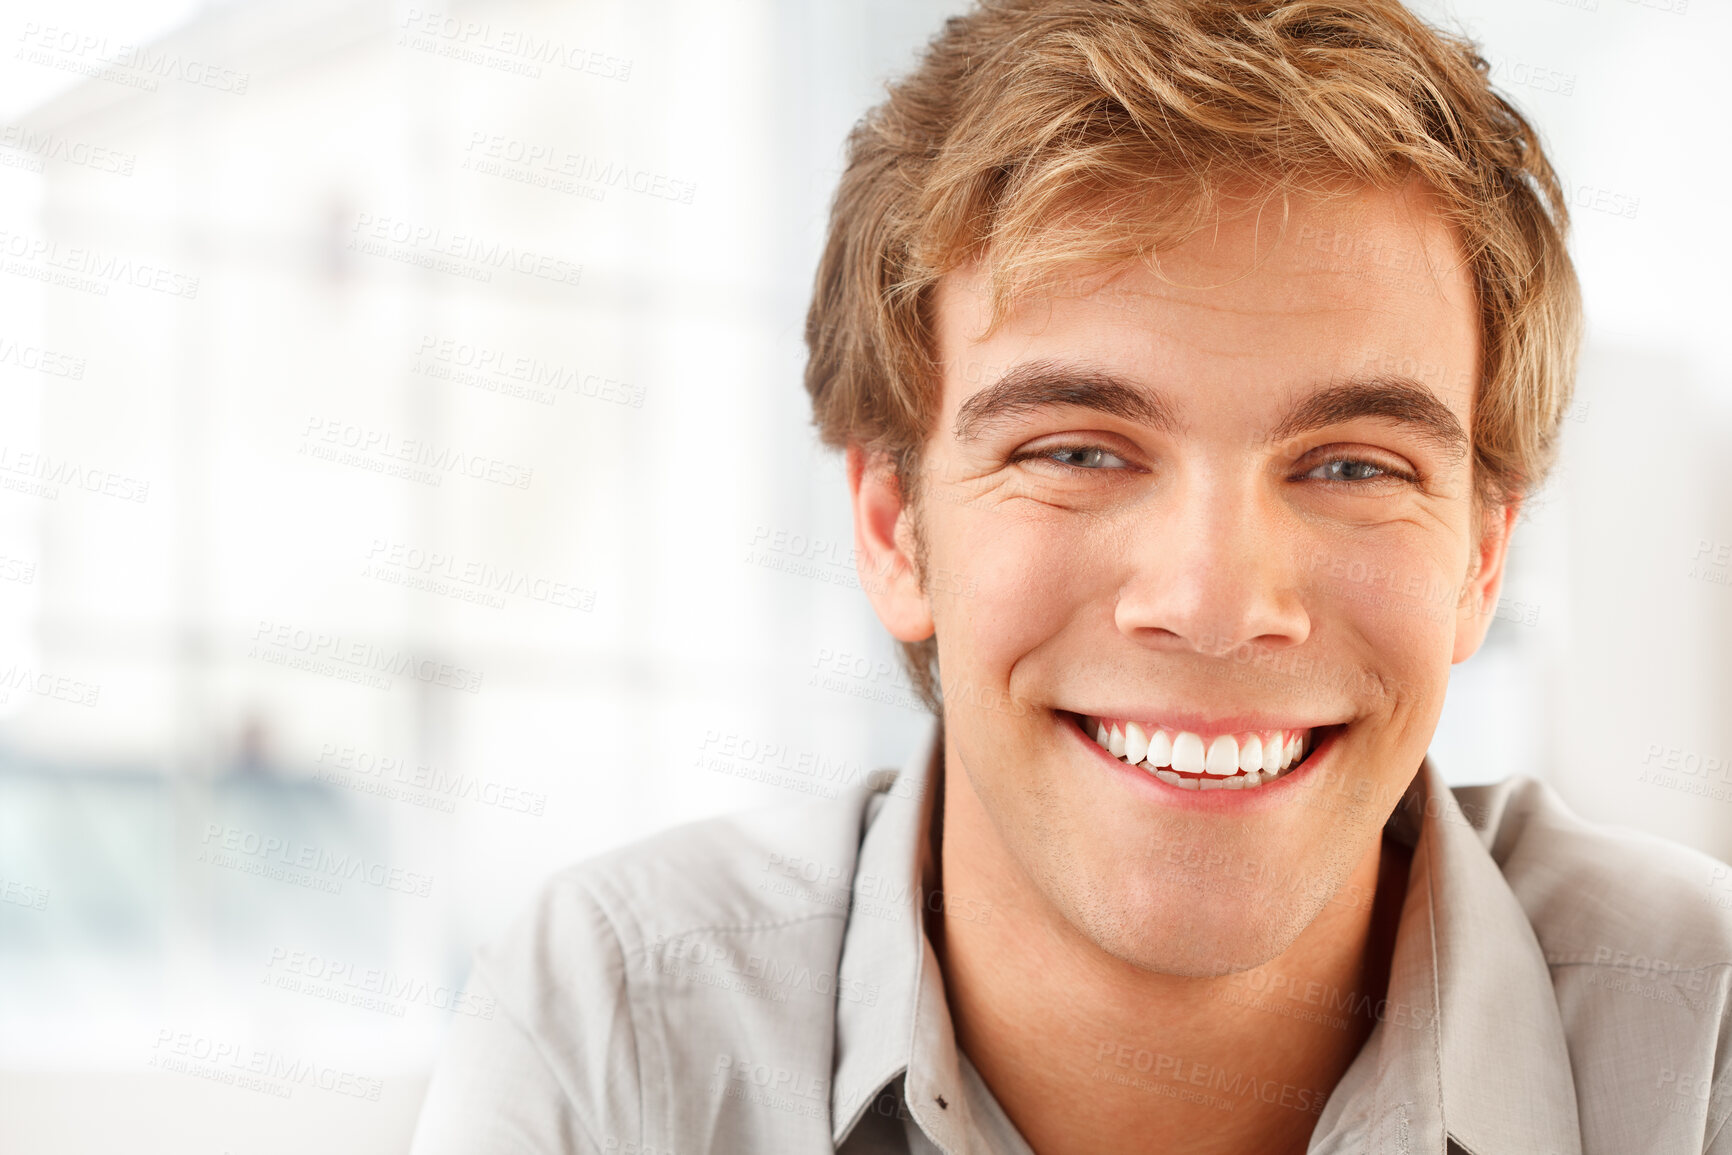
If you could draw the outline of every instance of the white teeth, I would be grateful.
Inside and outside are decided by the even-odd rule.
[[[1173,750],[1173,742],[1167,731],[1156,729],[1150,739],[1149,747],[1146,757],[1146,764],[1156,768],[1172,766]]]
[[[1124,747],[1123,756],[1130,764],[1135,765],[1143,761],[1148,751],[1149,739],[1140,726],[1134,723],[1127,723],[1124,735]]]
[[[1201,774],[1205,767],[1205,758],[1203,745],[1200,737],[1187,731],[1179,734],[1173,741],[1172,763],[1174,770],[1188,774]]]
[[[1307,752],[1306,732],[1277,732],[1266,734],[1218,735],[1206,744],[1200,735],[1187,731],[1172,733],[1158,727],[1146,728],[1135,722],[1109,724],[1097,718],[1094,734],[1097,743],[1130,764],[1142,767],[1167,784],[1187,789],[1246,789],[1263,785],[1282,775]]]

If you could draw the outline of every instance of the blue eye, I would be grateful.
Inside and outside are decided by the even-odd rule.
[[[1038,455],[1061,464],[1088,470],[1123,467],[1129,464],[1122,458],[1097,446],[1072,446],[1046,451]]]
[[[1368,481],[1388,476],[1397,476],[1394,472],[1366,460],[1346,458],[1335,458],[1327,461],[1308,472],[1305,476],[1329,481],[1350,482]]]

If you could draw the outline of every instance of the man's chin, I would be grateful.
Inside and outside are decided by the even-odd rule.
[[[1197,892],[1191,888],[1167,886],[1155,894],[1120,895],[1112,899],[1060,902],[1074,928],[1106,954],[1146,972],[1193,978],[1215,977],[1260,967],[1287,951],[1327,904],[1304,894],[1277,894],[1247,885],[1237,893]]]

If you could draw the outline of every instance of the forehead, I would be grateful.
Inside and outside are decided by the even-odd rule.
[[[1410,186],[1395,190],[1365,189],[1327,199],[1296,197],[1230,212],[1180,243],[1158,250],[1150,260],[1080,273],[1020,296],[995,320],[984,263],[958,269],[941,279],[934,298],[936,350],[945,367],[943,413],[949,420],[968,397],[1020,363],[1042,359],[1086,362],[1099,369],[1150,381],[1201,407],[1240,408],[1347,377],[1395,373],[1426,385],[1467,422],[1478,369],[1479,320],[1472,274],[1454,234],[1423,190]]]

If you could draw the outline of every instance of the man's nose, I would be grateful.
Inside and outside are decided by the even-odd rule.
[[[1144,645],[1224,655],[1247,643],[1278,649],[1303,643],[1310,633],[1309,616],[1302,598],[1295,559],[1301,527],[1277,498],[1260,490],[1255,480],[1218,477],[1179,480],[1171,490],[1153,500],[1146,517],[1139,520],[1123,554],[1126,568],[1115,611],[1115,622],[1123,633]]]

